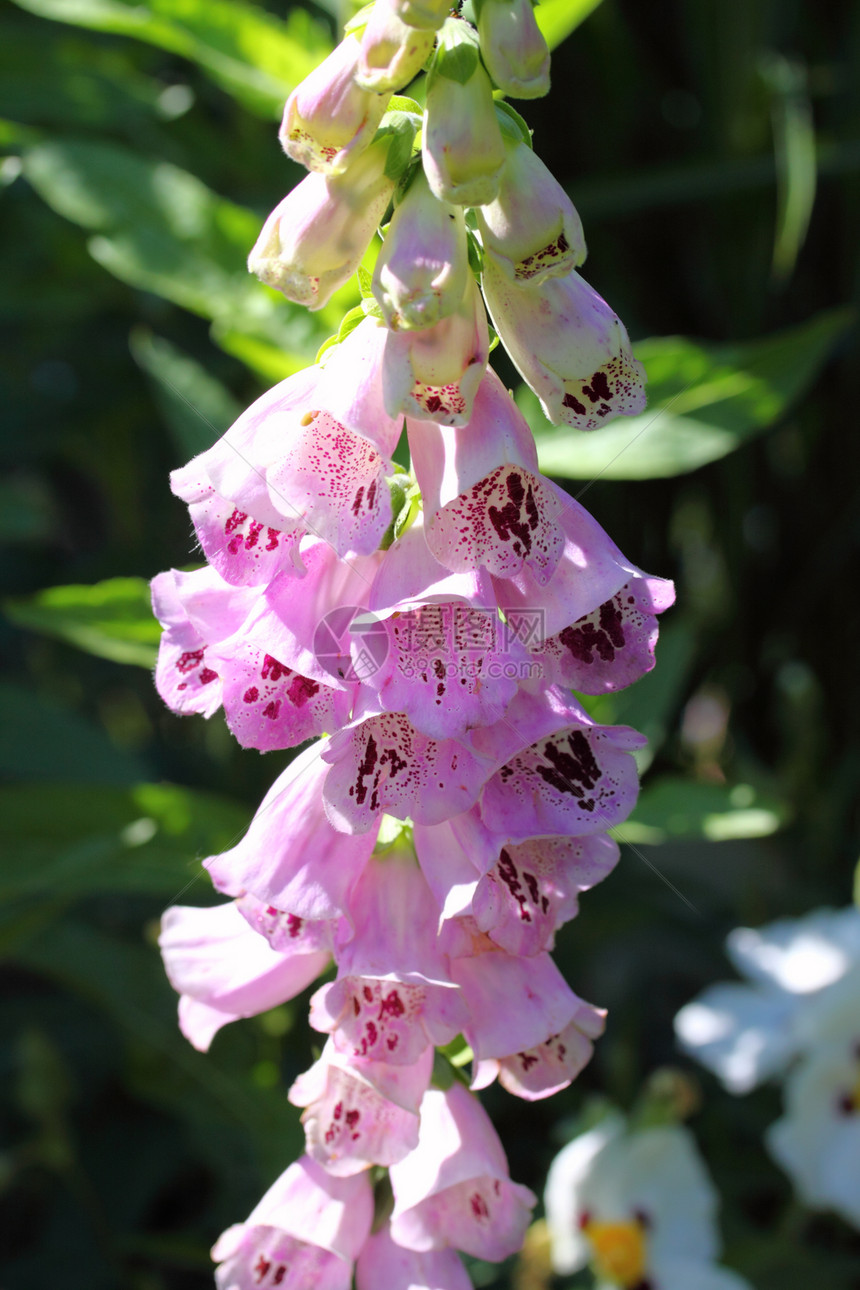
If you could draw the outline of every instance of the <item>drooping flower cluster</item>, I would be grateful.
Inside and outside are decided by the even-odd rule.
[[[724,982],[710,987],[678,1013],[674,1026],[683,1048],[712,1070],[732,1093],[744,1094],[768,1078],[783,1078],[786,1112],[767,1131],[765,1141],[772,1155],[789,1174],[802,1200],[815,1207],[833,1209],[856,1227],[860,1227],[860,909],[851,907],[841,910],[818,909],[801,918],[781,920],[757,929],[737,928],[727,937],[726,950],[732,963],[748,982]]]
[[[746,1280],[714,1262],[720,1248],[716,1218],[717,1196],[689,1130],[677,1124],[638,1128],[628,1125],[620,1114],[611,1111],[593,1128],[570,1141],[551,1164],[544,1197],[553,1269],[563,1275],[590,1265],[596,1278],[595,1290],[728,1290],[750,1290]]]
[[[474,264],[498,333],[551,416],[587,428],[642,406],[642,375],[619,319],[573,272],[585,253],[578,216],[536,156],[521,118],[492,96],[493,85],[522,96],[545,92],[548,61],[528,0],[482,0],[477,32],[434,0],[380,0],[356,19],[336,51],[286,103],[281,142],[311,173],[269,216],[249,264],[291,299],[317,309],[354,273],[391,201],[395,206],[362,309],[353,312],[318,362],[262,396],[213,447],[173,474],[173,490],[187,504],[207,565],[193,573],[167,572],[153,580],[153,601],[164,632],[155,679],[173,710],[210,716],[220,707],[240,744],[266,752],[311,742],[275,781],[241,843],[205,863],[225,905],[167,911],[160,941],[186,1036],[204,1050],[222,1025],[286,1001],[333,967],[310,1001],[310,1024],[328,1038],[319,1060],[293,1084],[288,1097],[303,1110],[307,1154],[280,1178],[247,1221],[223,1234],[215,1248],[221,1290],[275,1285],[340,1287],[380,1285],[459,1286],[466,1277],[455,1250],[497,1260],[519,1248],[534,1196],[510,1180],[503,1150],[479,1101],[437,1050],[472,1058],[472,1090],[498,1079],[511,1093],[532,1101],[569,1085],[588,1060],[606,1014],[572,992],[551,958],[556,930],[578,913],[578,895],[610,873],[619,852],[608,831],[630,813],[637,791],[634,730],[597,725],[571,691],[594,694],[628,685],[653,666],[658,614],[673,601],[672,586],[632,565],[584,508],[539,472],[533,438],[511,395],[488,365],[488,327]],[[426,110],[392,96],[430,59]],[[413,467],[408,475],[392,461],[404,423]]]

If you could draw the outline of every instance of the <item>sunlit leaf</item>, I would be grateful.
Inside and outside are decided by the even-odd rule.
[[[285,22],[256,5],[236,0],[119,0],[15,0],[22,8],[43,17],[102,31],[131,36],[194,61],[219,85],[249,108],[268,118],[278,117],[286,96],[328,53],[332,45],[326,29],[299,6],[291,9]]]
[[[632,843],[655,844],[682,838],[710,841],[764,837],[776,832],[787,820],[789,813],[786,804],[765,796],[748,784],[727,785],[702,783],[676,776],[664,776],[649,783],[642,790],[636,808],[628,820],[615,831],[619,840]]]
[[[154,293],[233,330],[264,336],[272,343],[313,356],[324,334],[324,323],[261,285],[247,272],[246,257],[259,232],[260,220],[252,212],[215,194],[195,176],[167,162],[146,158],[120,145],[67,138],[38,144],[24,154],[24,174],[51,208],[94,234],[87,245],[95,260],[122,281]]]
[[[53,126],[120,129],[128,126],[138,131],[145,121],[171,116],[170,103],[181,103],[181,96],[165,94],[165,85],[139,71],[124,51],[104,48],[89,38],[60,27],[46,29],[43,24],[24,21],[6,24],[0,48],[0,115],[28,123]],[[186,89],[185,104],[194,100]]]
[[[539,27],[550,49],[554,49],[584,21],[600,4],[601,0],[541,0],[535,10],[535,16]]]
[[[168,784],[143,784],[127,789],[75,784],[26,784],[0,789],[0,840],[3,856],[0,866],[0,896],[7,900],[50,891],[53,899],[112,893],[155,894],[170,902],[184,893],[189,903],[203,904],[211,900],[211,888],[200,860],[228,848],[246,827],[249,813],[230,801],[212,794]]]
[[[815,200],[817,174],[815,129],[808,89],[806,67],[774,53],[768,59],[763,70],[764,77],[772,92],[772,114],[777,186],[777,218],[772,263],[774,279],[781,282],[789,277],[805,240]]]
[[[646,479],[684,474],[727,455],[778,422],[792,404],[810,388],[839,340],[855,322],[855,311],[844,308],[823,312],[804,325],[761,339],[738,345],[708,346],[680,337],[653,338],[633,346],[648,372],[649,407],[640,417],[620,418],[604,429],[587,435],[564,427],[550,427],[541,413],[536,397],[524,386],[516,398],[536,433],[541,469],[549,474],[576,479]]]
[[[208,447],[229,428],[242,411],[241,406],[224,386],[199,364],[167,340],[138,328],[131,336],[131,348],[134,358],[152,380],[155,395],[179,453],[183,458],[195,455]]]
[[[64,640],[90,653],[119,662],[136,664],[148,668],[154,667],[161,630],[152,612],[147,581],[137,578],[114,578],[90,586],[82,585],[62,586],[45,589],[28,597],[10,598],[3,605],[6,616],[20,626]]]

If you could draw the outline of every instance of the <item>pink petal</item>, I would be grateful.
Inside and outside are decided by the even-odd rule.
[[[244,1224],[236,1224],[223,1233],[212,1249],[212,1259],[223,1264],[215,1273],[219,1290],[249,1290],[279,1286],[292,1290],[350,1290],[353,1262],[369,1235],[373,1214],[372,1190],[367,1173],[349,1178],[333,1178],[314,1161],[305,1156],[286,1169],[260,1201]]]
[[[289,1093],[290,1102],[307,1108],[301,1119],[305,1127],[308,1154],[333,1175],[343,1177],[357,1173],[373,1164],[387,1166],[403,1158],[417,1145],[419,1124],[418,1107],[429,1082],[432,1065],[432,1051],[428,1048],[415,1066],[395,1068],[399,1073],[408,1073],[407,1103],[387,1095],[389,1090],[384,1064],[341,1058],[329,1043],[323,1055],[314,1067],[296,1080]],[[386,1085],[385,1093],[377,1086],[380,1080]]]
[[[497,862],[478,882],[471,903],[471,911],[479,928],[510,954],[529,956],[551,947],[555,930],[578,913],[577,895],[603,879],[614,867],[619,855],[618,845],[604,833],[578,838],[544,837],[501,848]]]
[[[450,1290],[471,1290],[471,1281],[457,1254],[451,1249],[423,1252],[406,1249],[393,1241],[387,1225],[370,1237],[359,1256],[356,1266],[356,1290]]]
[[[548,1097],[568,1086],[591,1059],[593,1052],[593,1040],[603,1032],[606,1012],[580,1001],[581,1006],[575,1018],[558,1034],[529,1050],[521,1051],[500,1060],[488,1059],[478,1063],[472,1088],[484,1088],[497,1076],[503,1087],[514,1095],[532,1101]]]
[[[376,550],[391,521],[390,493],[385,482],[387,462],[367,440],[344,427],[325,410],[312,409],[293,428],[292,448],[269,466],[266,475],[271,502],[286,516],[300,518],[309,531],[331,544],[341,556],[351,553],[368,554]]]
[[[510,1182],[504,1152],[487,1114],[474,1097],[457,1082],[444,1092],[431,1088],[423,1099],[418,1147],[389,1171],[395,1200],[390,1233],[396,1243],[420,1252],[453,1245],[480,1258],[500,1259],[520,1248],[536,1197],[527,1189]]]
[[[467,492],[502,464],[517,465],[534,474],[538,469],[537,454],[532,433],[511,395],[492,368],[487,367],[476,396],[471,418],[466,426],[455,428],[423,420],[406,419],[413,466],[428,516]]]
[[[430,327],[415,331],[386,331],[383,361],[383,388],[386,409],[393,415],[402,414],[447,426],[464,426],[470,421],[476,394],[486,369],[488,354],[488,335],[485,309],[474,279],[469,273],[462,303],[457,311]]]
[[[464,1032],[478,1060],[488,1057],[503,1057],[532,1048],[563,1030],[576,1014],[580,1001],[567,984],[549,954],[544,953],[528,958],[518,958],[499,950],[457,959],[452,964],[452,975],[461,986],[471,1018]]]
[[[375,829],[357,837],[333,829],[323,809],[322,790],[328,767],[320,760],[320,745],[314,745],[294,759],[268,792],[244,837],[234,848],[205,862],[216,887],[230,895],[241,895],[248,892],[278,908],[311,920],[338,918],[346,911],[350,891],[372,851],[376,837]]]
[[[221,1025],[241,1017],[257,1015],[297,995],[327,967],[329,952],[297,945],[290,954],[278,953],[248,925],[233,903],[208,908],[170,907],[163,916],[159,942],[170,981],[179,994],[222,1014]],[[217,1027],[209,1012],[201,1012],[190,1006],[179,1013],[186,1035],[196,1046],[206,1048]]]
[[[630,581],[605,602],[546,640],[542,647],[534,652],[543,664],[546,681],[590,694],[616,690],[631,684],[653,668],[658,629],[656,615],[674,602],[674,590],[671,583],[661,579],[640,577]]]
[[[385,666],[368,679],[378,692],[381,704],[391,712],[403,712],[418,730],[436,739],[463,738],[471,727],[489,725],[501,718],[517,691],[519,681],[529,676],[533,665],[522,646],[510,640],[507,625],[502,622],[494,605],[487,607],[452,602],[428,605],[396,615],[385,622],[389,645]]]
[[[513,841],[542,835],[599,833],[621,822],[631,812],[638,793],[637,767],[628,750],[642,745],[642,737],[625,727],[569,727],[539,741],[512,758],[487,784],[481,798],[481,818],[491,831],[507,832]]]
[[[292,747],[326,731],[341,726],[349,719],[352,696],[293,671],[263,650],[248,647],[241,637],[213,650],[212,657],[223,679],[223,702],[228,726],[242,746],[267,751]],[[230,653],[231,645],[238,652]]]

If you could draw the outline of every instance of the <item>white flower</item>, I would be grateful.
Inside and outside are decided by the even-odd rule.
[[[856,1000],[860,999],[860,910],[853,907],[837,911],[822,909],[798,919],[784,919],[759,929],[737,928],[729,935],[726,946],[729,959],[751,983],[727,982],[710,987],[678,1013],[674,1027],[683,1048],[715,1073],[732,1093],[745,1093],[770,1076],[782,1073],[797,1055],[824,1039],[839,1038],[846,1008],[857,1016]]]
[[[854,1226],[860,1227],[860,1050],[857,1045],[860,1034],[860,995],[855,995],[854,1032],[841,1040],[824,1043],[800,1061],[785,1081],[785,1114],[766,1132],[766,1143],[772,1155],[790,1176],[800,1197],[811,1206],[833,1209]]]
[[[720,1245],[716,1223],[717,1196],[689,1132],[678,1125],[627,1131],[623,1117],[615,1112],[564,1148],[551,1165],[544,1197],[554,1270],[565,1275],[590,1264],[596,1276],[596,1290],[748,1290],[747,1284],[739,1275],[713,1264]]]

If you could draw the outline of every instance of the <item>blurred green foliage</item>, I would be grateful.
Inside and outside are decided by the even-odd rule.
[[[266,213],[300,175],[278,148],[274,125],[287,92],[330,47],[340,7],[232,0],[21,0],[0,14],[0,319],[3,325],[0,532],[4,595],[0,813],[2,910],[0,1244],[4,1290],[40,1290],[60,1277],[69,1290],[192,1290],[212,1284],[207,1247],[222,1228],[241,1218],[300,1147],[300,1126],[282,1091],[310,1059],[303,1002],[228,1028],[204,1057],[182,1040],[153,939],[165,904],[213,900],[200,860],[231,844],[286,759],[239,750],[219,719],[180,721],[162,708],[147,674],[156,640],[144,583],[161,569],[197,561],[184,508],[169,495],[167,472],[213,441],[263,388],[308,362],[359,294],[353,283],[316,316],[294,308],[247,276],[244,260]],[[553,94],[526,107],[537,149],[573,195],[591,247],[585,275],[622,315],[650,372],[651,402],[645,415],[580,439],[544,424],[530,395],[520,391],[547,469],[568,482],[637,565],[678,580],[678,608],[666,617],[655,671],[630,692],[592,701],[600,720],[629,722],[649,734],[642,799],[626,827],[623,862],[559,939],[558,960],[577,992],[610,1008],[610,1026],[592,1064],[570,1091],[526,1109],[495,1087],[485,1096],[510,1152],[513,1175],[540,1190],[547,1163],[594,1090],[629,1106],[654,1068],[675,1061],[671,1017],[705,982],[728,975],[720,944],[728,927],[850,900],[858,834],[857,553],[859,535],[855,312],[860,294],[860,12],[846,0],[817,12],[792,0],[543,0],[537,14],[554,43],[587,19],[555,52]],[[786,1181],[761,1151],[761,1129],[779,1110],[773,1089],[733,1102],[703,1076],[703,1109],[693,1123],[722,1193],[727,1260],[762,1290],[857,1287],[859,1239],[834,1219],[797,1214]],[[507,1284],[512,1269],[474,1265],[476,1284]]]

